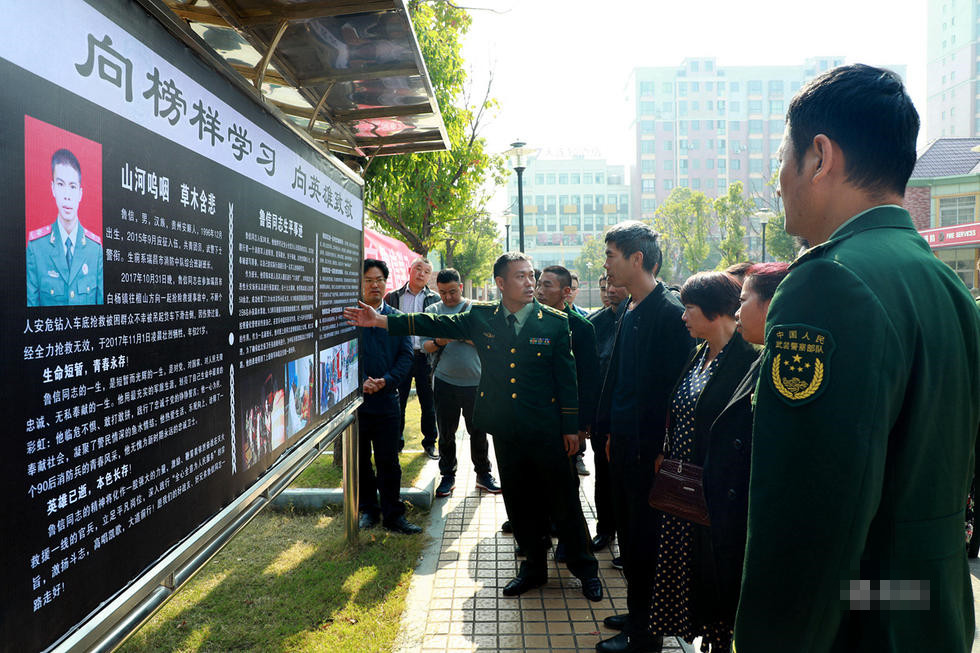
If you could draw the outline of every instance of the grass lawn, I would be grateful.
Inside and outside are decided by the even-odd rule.
[[[422,436],[420,428],[421,411],[417,400],[413,396],[406,408],[405,451],[399,456],[402,473],[402,487],[413,487],[428,458],[421,450],[421,444]],[[334,465],[334,455],[327,454],[320,456],[295,479],[291,487],[298,488],[337,488],[341,487],[342,472],[341,467]],[[420,453],[408,453],[416,450]]]
[[[263,511],[251,522],[119,650],[128,653],[148,651],[217,652],[233,651],[327,653],[363,653],[391,651],[397,633],[410,580],[427,537],[394,535],[379,528],[360,533],[361,545],[353,552],[345,547],[342,515],[338,509],[304,513]],[[418,401],[411,400],[407,412],[406,449],[420,449]],[[333,467],[331,456],[321,456],[315,465],[329,468],[322,471],[308,470],[300,477],[330,478],[330,470],[337,470],[335,487],[339,486],[340,470]],[[408,520],[424,525],[427,516],[409,507]],[[411,468],[403,470],[403,485],[413,478]],[[418,470],[425,463],[424,453],[410,456],[419,459]]]

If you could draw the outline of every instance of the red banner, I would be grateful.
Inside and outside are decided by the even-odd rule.
[[[390,272],[385,292],[389,292],[402,286],[408,281],[408,272],[409,264],[420,255],[411,250],[407,245],[391,237],[377,233],[365,227],[364,232],[364,246],[365,258],[372,258],[384,261],[388,266]]]
[[[927,242],[932,249],[947,247],[969,245],[980,245],[980,223],[974,223],[947,227],[923,230],[919,232]]]

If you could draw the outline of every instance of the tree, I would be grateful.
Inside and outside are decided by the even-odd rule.
[[[711,202],[704,193],[684,187],[675,187],[667,198],[656,210],[655,224],[665,241],[663,248],[665,255],[672,250],[679,254],[675,259],[674,279],[682,277],[684,268],[690,273],[699,272],[710,251],[709,236],[711,216]]]
[[[605,262],[605,241],[603,236],[598,235],[593,237],[588,237],[584,242],[579,255],[573,263],[573,269],[581,275],[589,275],[590,265],[591,263],[591,270],[598,274]]]
[[[797,240],[785,231],[785,213],[781,211],[770,219],[766,231],[767,258],[788,262],[794,260],[800,245]]]
[[[743,195],[743,185],[739,180],[728,185],[727,194],[715,200],[714,207],[719,219],[719,226],[721,233],[721,239],[717,248],[723,253],[719,268],[723,269],[729,266],[746,260],[745,228],[744,223],[752,213],[754,208],[754,203]]]
[[[496,224],[486,212],[475,218],[468,229],[458,238],[450,238],[446,243],[446,266],[456,268],[463,280],[469,279],[480,282],[491,277],[493,263],[502,252],[502,246],[499,241],[499,232]]]
[[[461,55],[461,40],[470,27],[471,19],[466,11],[449,3],[436,0],[410,0],[408,7],[452,147],[449,151],[374,157],[367,165],[365,172],[365,208],[378,229],[403,241],[414,251],[424,255],[455,233],[465,233],[485,208],[494,187],[506,181],[503,158],[488,151],[485,140],[478,135],[481,123],[497,104],[490,96],[491,79],[481,100],[471,102]]]

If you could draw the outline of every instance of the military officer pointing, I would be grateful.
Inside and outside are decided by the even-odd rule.
[[[748,535],[740,600],[734,631],[734,649],[741,653],[866,651],[967,653],[974,641],[974,607],[964,536],[965,502],[971,478],[980,411],[980,320],[964,284],[951,269],[936,259],[901,205],[905,187],[916,160],[917,113],[899,78],[891,71],[851,64],[828,71],[805,86],[790,103],[781,154],[779,192],[785,207],[785,229],[814,245],[795,260],[770,303],[756,399],[748,506]]]
[[[34,230],[29,234],[26,255],[27,279],[27,306],[91,305],[103,303],[103,262],[101,238],[81,225],[78,216],[78,207],[83,196],[80,164],[74,154],[65,148],[54,153],[51,160],[52,176],[51,188],[58,213],[57,219],[50,225]]]
[[[502,298],[499,303],[473,302],[470,312],[448,315],[417,313],[383,316],[365,304],[344,310],[345,317],[355,326],[388,328],[390,335],[419,335],[472,341],[480,355],[482,370],[474,411],[474,424],[493,436],[505,503],[518,543],[527,554],[518,574],[503,590],[504,595],[516,596],[547,582],[548,523],[539,516],[547,513],[558,525],[559,535],[566,548],[566,565],[582,582],[585,597],[598,602],[602,596],[596,561],[589,548],[589,534],[579,501],[577,477],[567,458],[578,450],[578,416],[575,360],[571,352],[568,318],[562,312],[543,305],[534,299],[534,272],[526,255],[512,252],[500,256],[494,266],[494,277]]]

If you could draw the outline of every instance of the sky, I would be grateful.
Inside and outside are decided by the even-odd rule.
[[[596,152],[612,163],[629,165],[633,156],[633,107],[627,101],[629,75],[635,66],[679,66],[685,57],[716,57],[716,65],[797,65],[812,56],[844,56],[845,62],[887,66],[906,65],[906,81],[911,96],[923,119],[925,114],[926,26],[927,0],[825,0],[819,4],[768,0],[720,1],[609,0],[602,2],[576,0],[453,0],[469,10],[474,22],[464,42],[463,52],[475,96],[481,97],[492,72],[492,93],[501,107],[480,131],[492,150],[501,152],[519,138],[535,149]],[[502,191],[490,209],[503,211]]]

